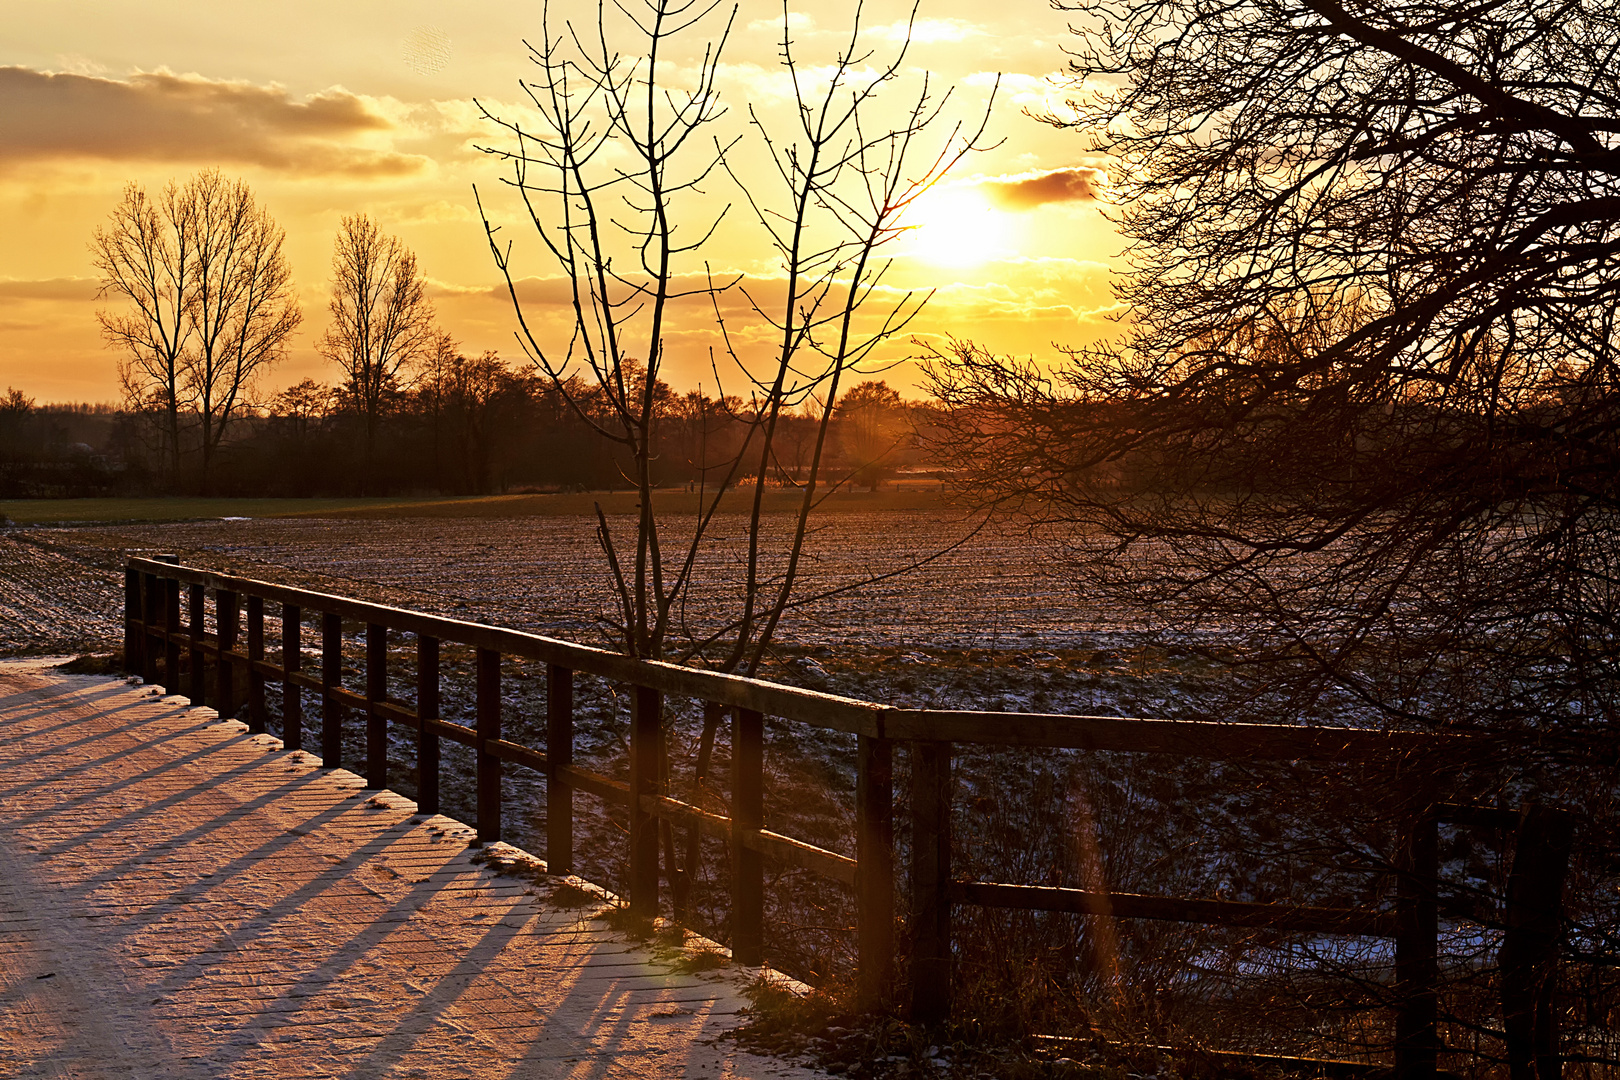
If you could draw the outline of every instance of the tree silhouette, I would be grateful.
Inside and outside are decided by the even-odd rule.
[[[333,264],[334,278],[329,309],[333,320],[317,346],[323,356],[341,368],[346,377],[340,388],[364,422],[364,473],[367,485],[374,483],[376,441],[380,417],[399,385],[401,371],[428,355],[436,341],[433,312],[415,256],[396,236],[384,235],[366,215],[344,217],[335,244]]]
[[[231,424],[251,402],[247,396],[258,374],[283,357],[286,343],[301,321],[282,244],[285,233],[255,201],[248,186],[208,168],[180,187],[171,181],[155,201],[137,183],[128,185],[107,226],[97,230],[91,247],[103,294],[121,295],[133,302],[133,310],[97,313],[106,340],[126,352],[119,371],[130,402],[160,410],[163,417],[161,452],[173,483],[181,475],[182,425],[196,421],[201,488],[208,490],[215,454]]]

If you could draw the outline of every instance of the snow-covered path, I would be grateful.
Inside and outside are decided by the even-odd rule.
[[[714,1038],[736,1022],[745,971],[682,974],[591,918],[594,909],[548,905],[548,886],[472,863],[471,831],[448,817],[413,818],[414,804],[392,793],[367,792],[351,772],[319,770],[318,760],[158,691],[116,679],[64,675],[38,660],[0,662],[0,1075],[24,1077],[417,1077],[421,1078],[810,1077],[803,1069],[745,1054]]]

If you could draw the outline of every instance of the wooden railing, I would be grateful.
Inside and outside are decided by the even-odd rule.
[[[386,786],[389,723],[417,732],[418,804],[423,813],[439,812],[440,739],[462,743],[475,751],[476,831],[480,842],[500,839],[502,765],[526,767],[545,776],[548,870],[565,874],[573,870],[573,796],[577,790],[628,808],[628,906],[635,914],[654,915],[659,901],[658,819],[684,822],[728,841],[731,859],[732,953],[742,965],[763,962],[764,859],[778,860],[853,887],[856,898],[857,999],[867,1009],[902,995],[915,1022],[934,1023],[951,1014],[951,907],[976,905],[1395,939],[1396,1076],[1432,1077],[1437,1063],[1438,824],[1444,819],[1507,827],[1518,833],[1502,954],[1503,997],[1510,1057],[1557,1063],[1557,1033],[1546,1004],[1559,933],[1561,893],[1571,838],[1570,815],[1534,807],[1522,813],[1445,804],[1420,785],[1408,800],[1394,908],[1372,911],[1154,896],[954,879],[950,838],[952,744],[1115,751],[1221,759],[1269,759],[1384,764],[1424,779],[1442,775],[1479,748],[1463,737],[1350,729],[896,708],[752,679],[638,659],[547,637],[186,567],[161,557],[129,560],[126,570],[126,663],[131,671],[200,702],[208,696],[223,717],[237,714],[237,673],[245,672],[247,717],[252,732],[266,731],[267,696],[278,683],[286,750],[304,746],[303,691],[320,702],[320,754],[327,768],[342,765],[342,724],[350,709],[366,718],[366,784]],[[768,716],[857,737],[855,858],[764,828],[764,719]],[[659,786],[664,696],[683,696],[732,711],[731,815],[726,817],[671,797]],[[627,783],[575,766],[573,689],[576,672],[612,680],[628,688],[631,710]],[[502,738],[501,661],[506,655],[546,664],[547,739],[543,750]],[[895,988],[894,744],[911,754],[908,988]],[[475,726],[453,723],[440,716],[440,645],[448,641],[476,650]],[[416,707],[388,697],[388,634],[410,632],[416,641]],[[344,620],[366,625],[364,691],[342,685]],[[319,675],[304,671],[303,618],[320,614]],[[280,605],[281,664],[266,660],[266,604]],[[204,633],[208,593],[214,596],[216,634]],[[205,696],[204,672],[214,660],[215,689]]]

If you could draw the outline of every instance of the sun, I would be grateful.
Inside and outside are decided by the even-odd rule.
[[[909,220],[912,227],[906,235],[904,254],[938,266],[959,267],[975,266],[1012,252],[1015,248],[1016,230],[1012,216],[993,207],[978,193],[968,189],[955,188],[932,191],[923,196],[911,209]]]

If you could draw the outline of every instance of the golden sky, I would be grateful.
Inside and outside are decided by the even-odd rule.
[[[364,211],[417,252],[441,322],[469,354],[489,349],[515,359],[514,318],[474,209],[473,185],[515,246],[515,268],[542,333],[560,332],[555,272],[500,181],[503,168],[479,147],[503,145],[500,130],[481,117],[474,98],[499,115],[520,115],[519,80],[532,74],[523,39],[539,40],[540,3],[260,0],[0,0],[0,382],[44,401],[114,401],[118,355],[103,345],[94,313],[120,301],[99,298],[88,244],[131,180],[153,191],[211,165],[245,180],[284,228],[305,321],[263,392],[307,378],[336,381],[313,347],[325,325],[333,238],[342,216]],[[1001,146],[970,158],[913,210],[915,229],[896,245],[893,284],[937,290],[912,332],[972,338],[999,352],[1046,354],[1051,343],[1081,344],[1113,331],[1107,269],[1121,246],[1095,199],[1100,178],[1078,135],[1037,123],[1022,111],[1060,105],[1065,92],[1049,78],[1063,67],[1067,23],[1042,0],[930,0],[920,9],[907,66],[913,80],[925,71],[952,92],[951,115],[967,120],[981,109],[998,72],[1002,88],[988,129]],[[769,122],[789,116],[777,56],[783,28],[780,4],[743,0],[724,58],[718,86],[741,144],[733,153],[745,178],[766,166],[744,122],[750,104]],[[705,254],[715,268],[746,274],[766,294],[776,268],[762,233],[739,204]],[[847,38],[850,4],[800,3],[792,16],[794,47],[808,68],[828,60]],[[666,378],[679,387],[710,385],[705,317],[693,312],[672,335]],[[894,48],[910,6],[879,0],[865,6],[866,41],[880,51]],[[595,6],[575,0],[552,4],[552,17],[591,15]],[[719,179],[705,189],[712,200],[743,201]],[[690,63],[705,42],[692,40],[672,64]],[[909,387],[916,377],[903,367],[884,376]]]

